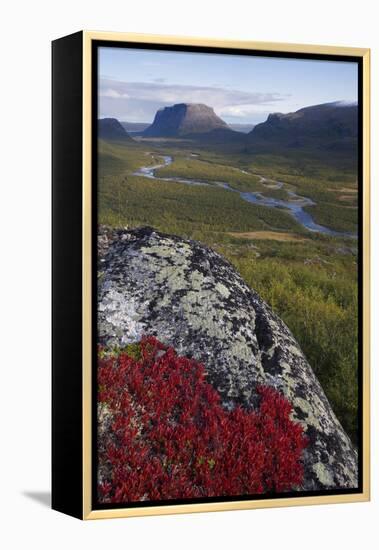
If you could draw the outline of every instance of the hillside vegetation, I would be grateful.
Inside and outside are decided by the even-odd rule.
[[[143,140],[139,143],[119,144],[99,141],[99,223],[117,227],[152,226],[159,230],[198,240],[210,246],[222,254],[235,266],[247,283],[261,295],[290,328],[317,375],[338,417],[353,441],[357,441],[358,380],[357,365],[358,350],[357,243],[355,239],[331,237],[307,231],[285,210],[264,207],[246,202],[236,193],[214,186],[192,186],[180,183],[149,179],[132,174],[142,166],[157,164],[157,155],[173,155],[174,163],[156,172],[160,177],[181,177],[212,182],[227,181],[234,189],[264,192],[283,199],[286,188],[313,200],[318,204],[308,209],[316,222],[339,231],[355,232],[357,228],[357,188],[354,162],[337,156],[333,164],[327,154],[318,152],[314,155],[291,152],[285,155],[257,154],[207,148],[178,142],[157,143]],[[261,183],[257,174],[284,182],[284,189],[271,189]],[[249,233],[263,232],[261,238],[249,238]],[[279,237],[289,232],[293,239]],[[189,152],[200,156],[189,157]]]

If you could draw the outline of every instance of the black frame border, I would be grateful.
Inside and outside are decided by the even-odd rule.
[[[83,32],[78,32],[52,42],[52,410],[51,425],[52,431],[51,468],[52,508],[78,518],[83,516],[82,503],[83,485],[82,440],[83,436],[82,415],[82,353],[83,349],[82,332],[82,259],[83,255],[82,236],[82,216],[83,212],[82,181],[83,158],[82,154],[83,126]]]

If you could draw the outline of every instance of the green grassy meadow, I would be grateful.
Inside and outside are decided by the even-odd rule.
[[[172,141],[162,142],[151,140],[127,144],[99,141],[98,188],[99,223],[119,227],[152,226],[159,230],[198,240],[210,246],[225,256],[236,268],[248,284],[259,293],[288,325],[317,375],[338,417],[353,441],[357,441],[358,382],[357,367],[358,344],[357,323],[358,300],[357,291],[357,240],[344,237],[332,237],[306,230],[285,210],[270,208],[245,202],[238,194],[212,184],[218,181],[228,182],[233,189],[244,191],[256,191],[275,198],[286,198],[288,189],[310,198],[318,204],[307,208],[316,222],[338,231],[357,232],[357,187],[354,162],[339,157],[333,163],[326,153],[316,155],[293,152],[285,155],[245,152],[216,148],[212,150],[199,145]],[[156,176],[185,178],[210,182],[209,186],[196,186],[141,177],[132,174],[140,167],[159,163],[159,155],[171,155],[175,162],[156,171]],[[260,176],[283,182],[283,189],[278,189],[262,184]]]

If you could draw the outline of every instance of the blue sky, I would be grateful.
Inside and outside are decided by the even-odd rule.
[[[292,112],[306,106],[335,101],[357,101],[358,84],[357,63],[321,61],[190,53],[101,47],[99,51],[99,117],[115,117],[122,121],[141,122],[151,122],[158,108],[182,102],[204,103],[214,108],[216,113],[228,123],[257,123],[265,120],[270,112]]]

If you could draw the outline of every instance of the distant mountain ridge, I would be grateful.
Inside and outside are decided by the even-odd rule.
[[[126,125],[134,135],[144,138],[164,137],[169,138],[184,138],[202,142],[203,146],[207,143],[220,146],[234,143],[234,147],[242,146],[245,152],[279,149],[301,149],[328,150],[356,155],[358,135],[358,107],[356,103],[336,101],[302,108],[295,112],[287,113],[273,113],[268,116],[266,121],[256,125],[250,132],[236,131],[237,127],[232,128],[216,115],[212,108],[204,104],[181,103],[158,110],[152,124],[120,122],[113,118],[105,118],[98,121],[99,138],[111,140],[133,140],[125,129]]]
[[[228,129],[227,125],[221,118],[217,116],[212,108],[204,104],[188,103],[180,103],[169,107],[166,107],[157,111],[153,122],[143,133],[143,137],[178,137],[188,135],[206,133],[216,129]]]
[[[120,123],[123,127],[128,133],[139,133],[143,132],[146,128],[150,126],[150,123],[146,122],[136,122],[120,121]]]
[[[341,148],[350,147],[355,144],[358,134],[358,108],[357,104],[341,102],[333,102],[303,108],[295,112],[286,114],[280,113],[270,114],[265,122],[256,125],[248,135],[250,142],[260,144],[267,143],[278,144],[284,147],[305,147],[310,145]]]
[[[102,139],[108,140],[121,141],[132,141],[132,138],[128,134],[125,129],[121,124],[116,118],[104,118],[98,120],[98,137]]]
[[[136,133],[140,134],[152,124],[148,122],[134,122],[124,121],[120,120],[120,123],[129,134],[136,134]],[[228,128],[238,132],[244,133],[248,133],[256,126],[252,123],[228,123]]]
[[[237,131],[243,133],[247,133],[251,132],[255,125],[256,124],[250,123],[229,123],[228,125],[232,130]]]

